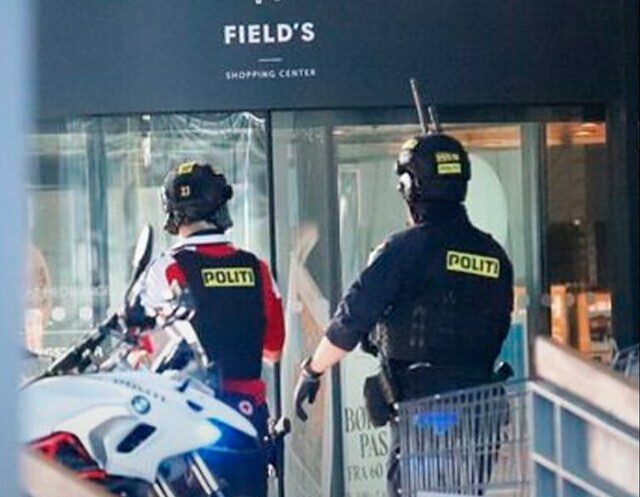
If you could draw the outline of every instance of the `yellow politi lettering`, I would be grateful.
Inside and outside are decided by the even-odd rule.
[[[499,259],[492,257],[469,253],[454,251],[449,250],[446,254],[446,270],[454,272],[465,273],[488,278],[498,278],[500,275],[500,263]]]
[[[209,288],[216,287],[254,287],[256,283],[254,271],[251,267],[232,267],[230,268],[208,268],[202,269],[201,273],[204,286]]]

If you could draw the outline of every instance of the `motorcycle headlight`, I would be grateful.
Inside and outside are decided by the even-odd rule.
[[[195,429],[197,438],[202,440],[202,445],[207,446],[216,444],[222,437],[222,432],[219,427],[213,424],[204,422],[199,424]]]

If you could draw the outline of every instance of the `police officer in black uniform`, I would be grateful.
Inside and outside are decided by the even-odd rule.
[[[463,204],[471,174],[468,153],[456,139],[441,133],[419,135],[403,145],[395,168],[399,179],[399,190],[409,209],[412,226],[389,237],[374,253],[370,263],[343,297],[315,353],[304,362],[295,394],[296,413],[304,421],[307,417],[302,404],[314,401],[324,372],[360,343],[366,351],[377,353],[381,360],[381,374],[366,381],[365,396],[373,424],[383,425],[393,418],[392,403],[487,383],[492,380],[493,368],[509,329],[513,298],[513,272],[511,263],[501,246],[489,235],[475,228],[470,222]],[[398,456],[399,450],[396,424],[392,421],[392,447],[389,470],[389,495],[395,496],[399,487]]]

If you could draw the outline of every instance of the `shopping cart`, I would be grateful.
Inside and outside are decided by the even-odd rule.
[[[409,497],[446,497],[460,495],[514,497],[528,497],[530,484],[530,441],[527,404],[528,399],[526,382],[508,384],[494,384],[401,403],[399,407],[399,432],[401,452],[400,459],[402,495]]]

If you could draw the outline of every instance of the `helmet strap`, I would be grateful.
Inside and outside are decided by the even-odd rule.
[[[216,209],[214,213],[209,217],[208,221],[214,224],[220,231],[224,232],[228,230],[233,224],[232,220],[230,216],[227,204],[223,203],[220,207]]]
[[[185,216],[179,215],[175,212],[168,212],[163,229],[172,235],[177,235],[179,230],[179,226],[183,223]]]

